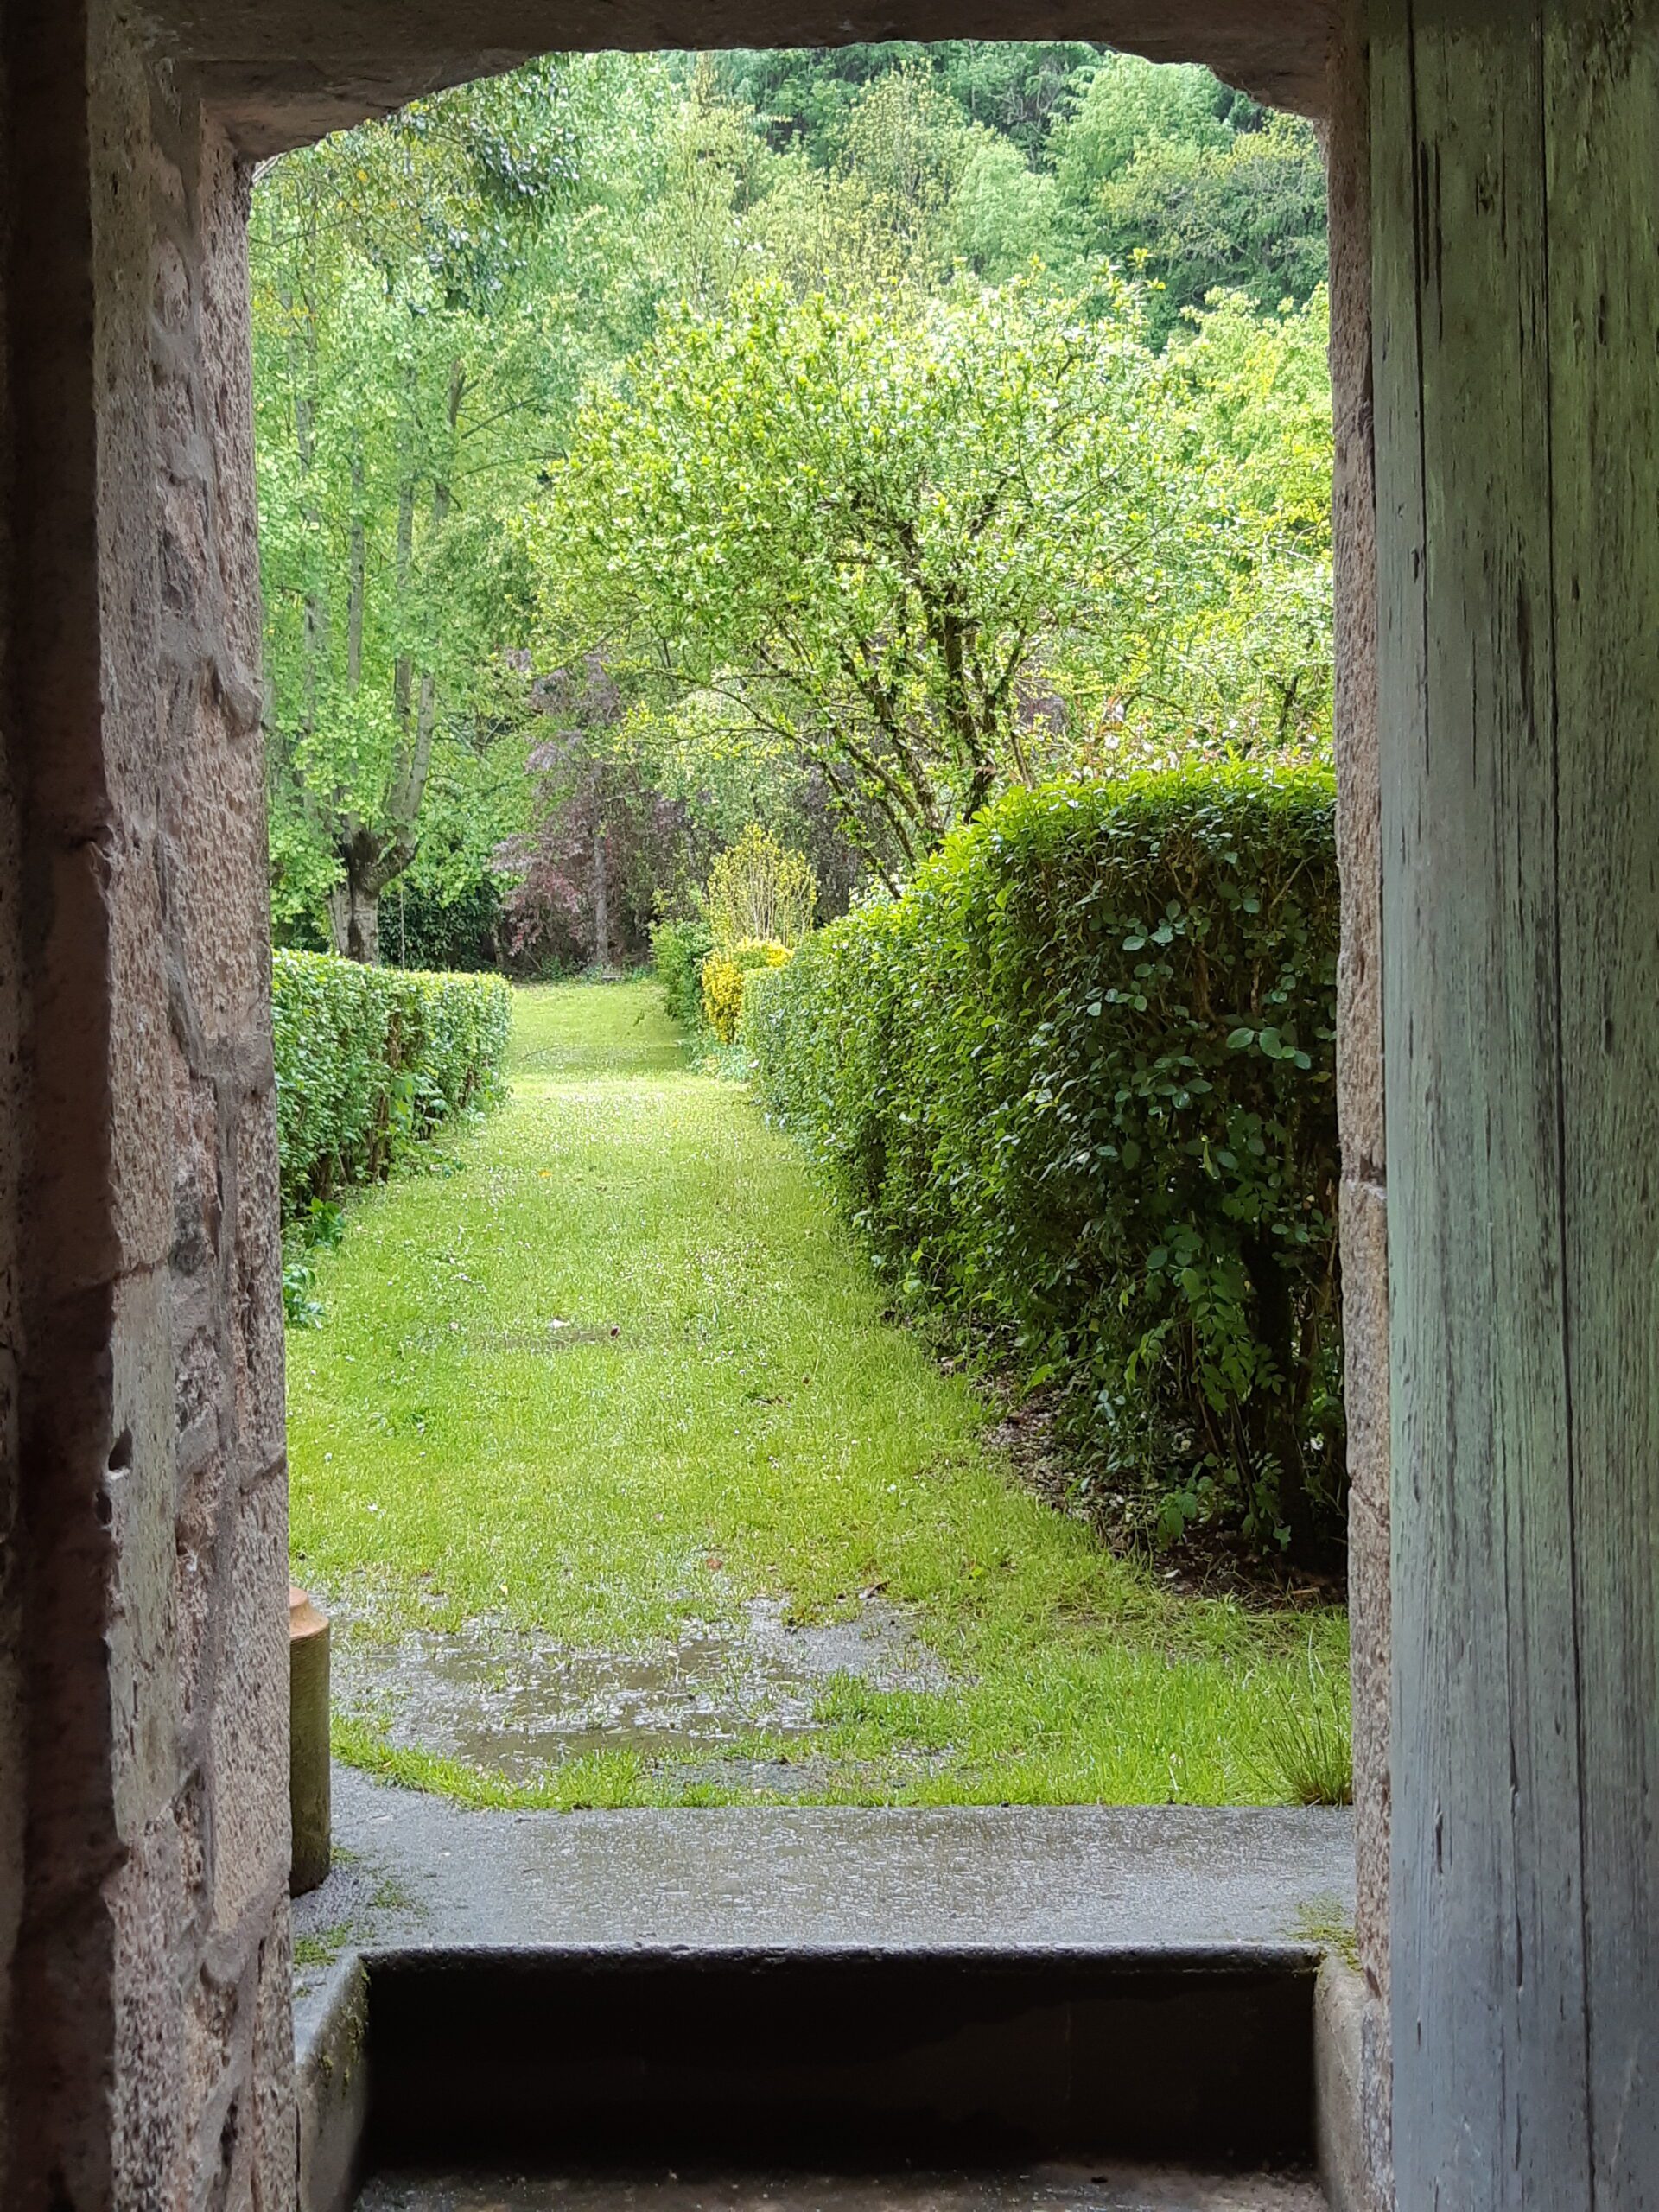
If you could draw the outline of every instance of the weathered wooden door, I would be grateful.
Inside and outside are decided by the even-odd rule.
[[[1394,2145],[1402,2212],[1659,2206],[1659,6],[1655,0],[1372,0],[1372,59],[1387,1089],[1392,1305],[1395,1649],[1393,1928]]]

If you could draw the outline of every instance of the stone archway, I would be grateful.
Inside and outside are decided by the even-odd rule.
[[[0,1662],[12,1678],[6,1767],[26,1777],[0,1840],[0,1944],[15,1941],[2,2164],[21,2202],[93,2207],[180,2202],[212,2181],[232,2202],[283,2202],[290,2186],[282,1346],[266,966],[256,546],[249,406],[242,162],[554,44],[639,44],[1018,31],[994,10],[970,22],[926,0],[868,21],[792,0],[759,24],[712,4],[548,11],[542,0],[482,0],[469,10],[393,5],[41,4],[13,0],[7,18],[13,227],[8,288],[12,438],[10,833],[22,896],[0,916],[0,972],[15,1027],[11,1279],[23,1542],[0,1592]],[[1201,58],[1268,98],[1316,113],[1325,106],[1331,29],[1323,0],[1182,0],[1154,11],[1133,0],[1076,1],[1039,28],[1137,43],[1157,58]],[[1376,963],[1351,963],[1359,1003]],[[1364,304],[1349,316],[1363,353]]]
[[[1400,1841],[1391,1878],[1402,2202],[1637,2206],[1659,2161],[1653,2100],[1641,2092],[1658,2030],[1655,1432],[1659,1217],[1645,1166],[1659,1081],[1658,677],[1646,641],[1659,560],[1650,334],[1659,296],[1647,190],[1659,113],[1659,9],[1653,0],[1067,0],[1059,10],[969,14],[914,0],[895,15],[786,1],[761,18],[687,0],[5,0],[5,753],[0,767],[0,2177],[9,2202],[94,2209],[211,2201],[282,2205],[292,2189],[286,1938],[284,1484],[241,161],[547,47],[1009,34],[1028,28],[1201,60],[1268,98],[1326,117],[1332,137],[1344,857],[1349,900],[1343,1037],[1361,1890],[1379,2168],[1387,2147],[1390,1791]],[[1387,1082],[1382,1056],[1380,915],[1389,918]],[[1382,1180],[1391,1155],[1393,1319]],[[1400,1564],[1389,1654],[1389,1551]]]

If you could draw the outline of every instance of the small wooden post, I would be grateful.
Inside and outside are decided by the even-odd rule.
[[[289,1892],[297,1896],[317,1887],[328,1873],[330,1864],[329,1668],[329,1621],[302,1590],[290,1585],[290,1796],[292,1836]]]

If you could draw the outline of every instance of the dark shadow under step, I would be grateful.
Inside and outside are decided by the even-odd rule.
[[[383,1955],[368,1975],[369,2148],[386,2163],[499,2164],[504,2156],[677,2166],[695,2158],[747,2171],[775,2161],[794,2171],[1014,2165],[1052,2157],[1169,2158],[1263,2164],[1310,2155],[1313,1964],[1235,1955],[1141,1959],[1027,1950],[1012,1955],[826,1951],[707,1954],[616,1950]]]
[[[846,2177],[777,2172],[744,2176],[573,2174],[548,2177],[383,2175],[371,2183],[359,2199],[359,2212],[1325,2212],[1325,2200],[1316,2183],[1306,2177],[1199,2173],[1167,2167],[1102,2167],[1090,2162],[1073,2165],[1047,2164],[1022,2172],[980,2174],[941,2172]]]

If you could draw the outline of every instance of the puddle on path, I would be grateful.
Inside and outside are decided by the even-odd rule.
[[[526,1634],[497,1618],[474,1621],[459,1632],[413,1630],[394,1641],[377,1640],[339,1606],[332,1667],[337,1708],[366,1721],[391,1745],[450,1758],[525,1784],[569,1759],[598,1751],[632,1751],[647,1761],[720,1751],[759,1730],[789,1737],[814,1730],[816,1702],[832,1677],[849,1675],[886,1691],[940,1691],[950,1684],[944,1665],[918,1639],[900,1609],[870,1600],[855,1620],[817,1626],[788,1626],[785,1599],[752,1599],[737,1625],[692,1624],[676,1645],[636,1655],[577,1649]],[[737,1786],[779,1787],[772,1762],[743,1760],[729,1777]],[[720,1779],[725,1770],[713,1763],[695,1778]]]

